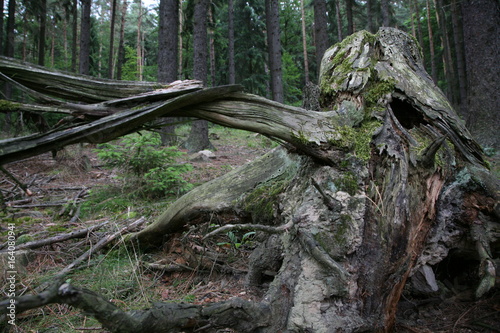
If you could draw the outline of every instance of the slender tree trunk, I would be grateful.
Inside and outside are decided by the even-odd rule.
[[[143,62],[142,41],[142,15],[143,17],[142,8],[142,1],[138,2],[139,7],[138,12],[137,31],[136,46],[137,62],[136,66],[137,70],[138,78],[139,81],[142,81],[143,77]]]
[[[448,26],[447,22],[446,13],[443,9],[443,0],[436,0],[434,5],[436,9],[438,24],[440,28],[441,34],[441,42],[443,50],[443,60],[447,85],[447,97],[451,100],[453,105],[456,106],[457,104],[457,99],[454,88],[456,81],[454,67],[453,65],[450,47]]]
[[[319,78],[320,67],[323,56],[329,45],[327,30],[327,17],[326,15],[327,11],[326,4],[325,0],[314,0],[314,21],[316,53],[316,63],[318,75]]]
[[[77,0],[73,0],[71,9],[72,25],[72,43],[71,64],[71,70],[72,72],[76,72],[77,68],[77,63],[78,45],[77,41],[78,41],[78,9],[78,4]]]
[[[211,6],[209,6],[208,13],[208,22],[210,23],[210,27],[208,30],[209,52],[210,75],[211,79],[211,86],[216,86],[216,75],[215,52],[215,48],[214,29],[212,28],[214,24],[213,15]]]
[[[235,69],[235,56],[234,51],[235,53],[234,19],[234,5],[233,0],[228,0],[228,79],[229,77],[228,84],[235,84],[236,80]]]
[[[172,82],[178,79],[178,64],[179,24],[179,0],[160,0],[159,17],[159,37],[158,64],[158,81],[164,83]]]
[[[90,66],[90,45],[91,13],[91,4],[92,0],[82,0],[82,12],[81,21],[80,44],[79,69],[79,73],[87,75],[89,74]]]
[[[179,20],[179,0],[160,0],[159,15],[159,25],[158,76],[158,81],[162,83],[168,83],[178,80],[178,72]],[[176,143],[175,130],[175,125],[165,125],[160,131],[161,141],[163,145],[170,146]],[[160,119],[164,123],[170,123],[175,122],[175,119],[170,118]]]
[[[461,12],[460,12],[458,0],[451,0],[452,8],[452,16],[451,14],[452,21],[454,45],[456,66],[458,79],[459,91],[459,106],[458,111],[461,116],[465,119],[469,119],[469,113],[467,107],[467,77],[465,65],[464,47],[463,38],[463,33],[461,21]]]
[[[462,6],[464,33],[465,59],[466,61],[468,94],[467,102],[469,115],[468,122],[469,128],[482,145],[496,148],[500,148],[500,136],[498,132],[500,128],[500,113],[498,109],[500,105],[500,79],[498,70],[500,62],[500,6],[497,0],[467,0],[462,2]]]
[[[193,52],[194,56],[193,63],[193,78],[199,80],[206,84],[207,79],[208,55],[207,24],[209,0],[195,0],[193,23]],[[189,151],[197,151],[209,148],[212,148],[208,135],[208,122],[205,120],[198,120],[193,121],[190,133],[185,145]]]
[[[336,0],[335,3],[336,15],[337,31],[338,41],[340,41],[343,39],[342,24],[342,20],[340,6],[340,0]]]
[[[438,80],[437,76],[437,72],[435,58],[434,37],[432,26],[432,19],[431,14],[430,1],[426,0],[427,20],[428,33],[429,39],[430,58],[431,72],[431,76],[436,84]]]
[[[14,57],[14,51],[15,29],[15,19],[16,5],[16,1],[14,0],[9,0],[8,5],[8,13],[6,31],[6,36],[5,55],[8,57]]]
[[[367,0],[366,5],[367,26],[367,30],[372,33],[375,33],[374,15],[373,11],[374,7],[374,1],[376,2],[376,0],[371,0]]]
[[[346,13],[347,23],[347,35],[350,35],[354,33],[353,13],[353,0],[345,0]]]
[[[0,16],[0,53],[3,52],[3,48],[4,42],[3,44],[4,38],[4,13],[2,10],[2,14]],[[0,8],[4,9],[4,0],[0,0]]]
[[[284,98],[282,76],[281,53],[280,31],[279,16],[279,0],[266,0],[266,16],[267,38],[269,62],[269,67],[271,78],[271,89],[273,100],[283,103]]]
[[[306,0],[300,0],[301,9],[301,13],[302,41],[303,50],[304,64],[304,70],[305,84],[310,81],[309,80],[309,67],[308,58],[307,45],[306,24],[306,20],[304,6],[304,1]]]
[[[120,34],[118,51],[117,68],[117,74],[116,76],[118,80],[121,80],[122,76],[122,69],[123,65],[125,62],[125,39],[124,41],[125,29],[126,18],[127,8],[127,0],[124,0],[123,3],[121,14]]]
[[[39,34],[38,57],[38,65],[44,66],[45,64],[45,54],[46,32],[47,9],[47,0],[40,0],[39,26]]]
[[[390,25],[390,15],[389,0],[380,0],[380,4],[382,19],[382,26],[389,27]]]
[[[115,28],[116,16],[117,4],[117,0],[112,0],[111,16],[110,29],[109,55],[108,58],[108,78],[112,79],[114,74],[114,61],[113,63],[114,55],[114,46]]]
[[[420,23],[420,9],[418,6],[418,0],[413,0],[413,7],[415,11],[415,14],[417,22],[417,38],[418,42],[421,46],[424,45],[424,41],[422,36],[422,27]]]

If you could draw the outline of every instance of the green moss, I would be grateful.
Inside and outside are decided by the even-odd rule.
[[[374,120],[362,122],[364,123],[359,127],[341,126],[336,129],[340,135],[340,139],[334,139],[330,140],[330,143],[343,148],[349,151],[353,151],[356,157],[365,162],[369,161],[371,154],[371,143],[373,134],[382,124],[380,121]]]
[[[353,172],[346,172],[342,174],[342,176],[334,180],[334,183],[337,188],[341,191],[347,192],[351,195],[355,195],[358,189],[358,180],[356,176]]]
[[[388,79],[372,82],[370,86],[363,94],[365,100],[365,104],[367,108],[373,107],[377,105],[379,99],[385,95],[393,92],[395,88],[396,81],[392,78],[386,78]]]
[[[274,214],[274,206],[277,200],[277,196],[287,187],[289,182],[284,180],[277,180],[264,183],[254,189],[245,199],[243,203],[243,207],[245,211],[251,214],[254,218],[258,218],[260,223],[264,223],[272,221]]]
[[[298,133],[292,133],[292,137],[296,143],[300,144],[301,145],[306,145],[309,143],[309,139],[306,137],[302,131],[298,131]]]
[[[20,104],[6,100],[0,99],[0,110],[5,111],[15,111],[19,109]]]

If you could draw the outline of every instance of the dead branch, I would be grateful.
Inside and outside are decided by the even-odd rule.
[[[268,233],[280,233],[288,231],[293,225],[293,221],[291,221],[286,224],[275,227],[257,224],[228,224],[218,228],[215,230],[205,235],[202,240],[204,240],[217,234],[228,231],[235,230],[251,230],[262,231]]]
[[[38,248],[43,246],[65,241],[70,239],[77,238],[85,237],[109,223],[109,220],[99,224],[91,227],[80,230],[78,230],[68,233],[61,234],[51,237],[44,239],[29,242],[22,244],[16,246],[16,250],[29,249],[33,249]],[[6,251],[0,251],[1,253]]]

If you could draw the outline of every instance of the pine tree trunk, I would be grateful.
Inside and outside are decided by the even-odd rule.
[[[500,113],[498,109],[500,102],[499,94],[500,88],[500,80],[498,71],[500,60],[500,6],[497,0],[468,0],[462,2],[465,55],[467,74],[467,103],[469,116],[468,127],[482,145],[491,147],[500,148],[500,138],[498,131],[500,127]]]
[[[266,8],[266,17],[267,39],[269,63],[269,68],[271,79],[271,91],[273,100],[282,103],[284,99],[282,75],[281,58],[280,26],[279,19],[279,1],[275,0],[265,0]]]
[[[208,46],[207,29],[208,7],[209,3],[208,0],[195,0],[195,4],[193,22],[193,52],[194,56],[193,63],[193,77],[198,80],[206,84],[207,79],[208,57]],[[208,124],[206,120],[197,120],[193,121],[189,136],[184,146],[191,152],[198,151],[205,149],[209,149],[213,148],[208,137]]]
[[[235,53],[234,26],[234,5],[233,0],[229,0],[228,5],[228,84],[236,84],[235,65],[235,56],[234,51]]]
[[[90,18],[91,10],[91,4],[92,0],[82,0],[82,13],[81,20],[80,43],[79,70],[79,73],[87,75],[89,74],[90,66],[90,36],[91,22]]]
[[[304,62],[304,72],[305,84],[310,81],[309,80],[309,67],[308,58],[307,45],[306,24],[306,20],[304,6],[304,0],[300,0],[301,12],[301,27],[302,39],[302,43]]]
[[[125,27],[127,8],[128,4],[127,5],[127,0],[124,0],[123,3],[121,14],[120,35],[118,50],[117,69],[117,74],[116,76],[117,80],[121,80],[122,76],[122,68],[125,62],[125,43],[124,39]]]
[[[318,79],[319,77],[319,69],[323,56],[329,45],[328,39],[327,28],[327,17],[326,15],[327,11],[326,4],[325,0],[314,0],[314,23],[316,54],[316,65],[318,69]]]
[[[108,60],[108,78],[112,79],[114,74],[114,44],[116,19],[117,1],[118,0],[112,0],[111,14],[110,31],[109,51]]]

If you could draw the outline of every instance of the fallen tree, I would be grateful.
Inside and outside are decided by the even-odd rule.
[[[22,296],[16,299],[17,309],[26,309],[54,302],[68,303],[93,314],[108,330],[118,332],[205,330],[227,327],[243,332],[360,332],[391,331],[394,326],[397,306],[405,286],[411,278],[419,292],[436,291],[438,264],[454,256],[467,258],[469,264],[456,268],[471,272],[477,277],[471,287],[478,299],[494,288],[499,230],[498,180],[490,174],[480,148],[473,139],[444,96],[424,70],[418,46],[412,38],[397,29],[383,28],[374,36],[362,30],[326,51],[322,64],[319,103],[323,112],[291,107],[240,92],[237,86],[220,87],[180,93],[174,98],[148,93],[147,97],[129,97],[136,108],[132,110],[114,110],[109,114],[92,115],[100,118],[63,131],[0,142],[0,158],[6,163],[75,142],[102,142],[139,129],[158,116],[190,116],[208,120],[225,126],[253,131],[279,140],[282,145],[264,156],[215,180],[196,188],[178,200],[153,223],[125,239],[144,248],[158,247],[174,233],[214,212],[231,216],[241,222],[217,231],[250,227],[267,236],[251,255],[247,283],[260,288],[268,270],[277,272],[261,301],[254,303],[237,299],[207,306],[159,304],[148,310],[125,313],[93,294],[59,281],[42,296]],[[129,107],[112,100],[108,105]],[[0,310],[5,313],[5,300]]]

